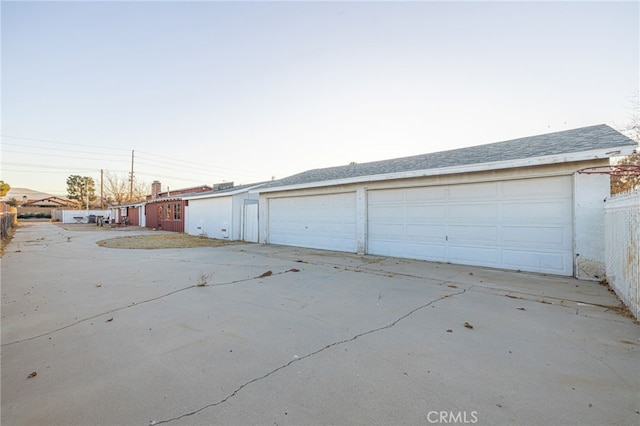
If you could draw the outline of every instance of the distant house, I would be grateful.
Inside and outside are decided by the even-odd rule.
[[[150,228],[168,231],[179,232],[184,232],[184,210],[187,203],[180,197],[169,197],[165,198],[159,198],[147,201],[145,205],[146,226]]]
[[[146,203],[144,200],[139,202],[124,204],[112,207],[109,221],[114,224],[125,224],[133,226],[138,226],[145,227],[146,225],[145,207]]]
[[[635,142],[605,124],[448,151],[381,161],[311,170],[269,183],[252,191],[259,195],[259,242],[357,253],[455,263],[598,279],[604,276],[604,200],[609,194],[609,176],[605,174],[582,174],[582,169],[609,165],[610,157],[631,154],[637,146]]]
[[[184,232],[185,210],[189,202],[184,200],[182,196],[201,193],[213,190],[213,186],[202,185],[200,186],[174,190],[168,190],[162,193],[160,182],[154,181],[152,185],[152,194],[148,196],[144,206],[144,212],[146,223],[146,227],[163,230],[177,232]]]
[[[76,200],[72,200],[62,196],[58,196],[38,191],[32,190],[28,188],[11,188],[5,196],[0,199],[0,200],[17,206],[17,213],[20,218],[28,218],[37,215],[37,217],[54,217],[56,210],[65,209],[77,209],[81,207],[80,203]]]
[[[185,188],[174,190],[170,190],[167,187],[167,191],[162,191],[160,182],[155,180],[152,184],[152,190],[151,194],[146,197],[147,200],[152,200],[158,198],[166,198],[175,197],[187,194],[201,193],[217,189],[213,186],[223,186],[228,185],[228,183],[218,184],[212,186],[204,185]],[[232,187],[234,183],[230,183]]]
[[[78,201],[69,199],[64,197],[52,196],[40,199],[30,200],[20,203],[20,206],[24,208],[29,207],[35,207],[58,208],[78,208],[82,205]]]
[[[79,202],[62,196],[37,191],[27,188],[11,188],[5,196],[0,198],[0,201],[5,202],[15,201],[18,206],[29,207],[63,208],[64,207],[73,208],[81,206]]]

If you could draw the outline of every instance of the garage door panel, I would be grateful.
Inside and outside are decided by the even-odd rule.
[[[475,220],[481,219],[482,220],[490,220],[494,221],[499,218],[498,211],[498,207],[496,204],[478,203],[475,204],[471,203],[465,204],[456,204],[450,205],[448,217],[453,220],[458,219],[462,219],[467,220],[472,218]]]
[[[572,257],[566,253],[560,252],[552,252],[546,251],[542,252],[515,250],[503,250],[503,263],[505,268],[537,272],[543,272],[554,273],[562,275],[566,275],[566,270],[572,266]]]
[[[432,223],[430,224],[407,224],[405,228],[406,238],[407,241],[432,241],[443,242],[447,236],[444,227],[440,224]]]
[[[504,203],[502,207],[503,212],[502,217],[506,219],[514,218],[520,220],[524,219],[542,221],[547,221],[551,219],[559,220],[566,223],[571,218],[572,206],[565,201],[559,200],[557,201],[548,201],[544,203],[520,202],[522,203]]]
[[[490,226],[469,224],[467,225],[452,225],[448,227],[447,237],[448,237],[452,244],[459,243],[472,243],[470,244],[482,243],[486,245],[495,245],[499,239],[499,227],[496,225]]]
[[[369,192],[368,197],[369,201],[375,205],[376,205],[381,201],[385,205],[390,205],[395,203],[401,205],[403,205],[406,201],[405,191],[393,190],[377,190],[379,191]]]
[[[455,202],[457,200],[489,200],[496,199],[498,192],[498,182],[491,182],[489,183],[480,183],[461,185],[455,185],[449,186],[449,194],[448,199]]]
[[[417,206],[411,205],[407,206],[405,210],[405,216],[407,220],[414,222],[422,222],[431,221],[435,219],[440,220],[446,218],[447,214],[447,209],[446,205],[438,204],[428,206],[422,205]]]
[[[530,199],[548,200],[555,198],[568,198],[572,197],[572,186],[567,184],[568,176],[558,176],[556,177],[551,177],[531,179],[513,180],[501,182],[501,191],[502,198],[511,198],[522,199],[524,194]]]
[[[270,199],[269,204],[269,243],[278,244],[341,251],[356,252],[356,237],[355,193],[344,193],[342,194],[319,195]]]
[[[446,246],[442,243],[435,243],[431,244],[425,243],[408,243],[405,247],[405,257],[413,259],[440,261],[446,261]]]
[[[425,200],[429,200],[430,202],[445,201],[447,193],[446,188],[439,186],[435,186],[433,187],[407,188],[403,190],[404,193],[402,198],[403,202],[412,203],[424,203]],[[394,189],[389,191],[395,191]]]
[[[446,235],[442,226],[437,224],[382,224],[375,227],[375,231],[371,231],[370,241],[403,242],[419,241],[426,242],[437,242],[442,243],[445,239]]]
[[[399,241],[403,241],[405,237],[405,231],[404,233],[405,226],[400,223],[381,223],[374,227],[375,229],[370,236],[374,240],[394,241],[395,240]]]
[[[383,223],[387,221],[392,221],[400,215],[402,215],[403,207],[399,205],[386,205],[382,206],[372,206],[369,211],[372,218],[376,218],[374,220],[378,222]]]
[[[404,249],[406,242],[402,241],[398,239],[395,240],[377,239],[370,243],[369,250],[383,256],[390,255],[394,256],[403,257],[403,255],[399,256],[395,253],[405,253],[405,249]]]
[[[502,241],[509,243],[514,246],[521,244],[525,244],[540,248],[545,247],[560,249],[566,246],[570,241],[572,236],[568,231],[566,227],[560,226],[504,226],[502,229]]]
[[[493,248],[479,245],[475,246],[467,246],[449,245],[449,258],[451,262],[475,265],[481,265],[495,267],[499,265],[500,255],[500,250],[497,248]]]
[[[414,259],[438,261],[445,261],[446,257],[446,246],[442,243],[435,243],[431,244],[422,242],[420,243],[412,243],[404,241],[373,241],[369,249],[378,255],[387,256],[402,257]]]

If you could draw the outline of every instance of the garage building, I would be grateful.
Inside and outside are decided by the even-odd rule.
[[[382,161],[311,170],[276,181],[259,188],[259,242],[357,253],[445,262],[597,279],[604,276],[604,199],[610,194],[609,175],[579,173],[584,169],[609,165],[611,157],[631,154],[637,146],[635,142],[605,124],[448,151]]]

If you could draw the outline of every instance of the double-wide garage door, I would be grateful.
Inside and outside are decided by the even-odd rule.
[[[374,191],[368,193],[368,253],[447,262],[568,275],[573,274],[572,189],[571,178],[567,176],[469,184]]]
[[[573,274],[572,185],[571,176],[539,178],[467,184],[376,190],[367,191],[366,217],[366,250],[368,254],[381,255],[565,275]],[[350,193],[271,199],[269,209],[269,243],[352,252],[356,252],[357,242],[356,215],[356,194]]]

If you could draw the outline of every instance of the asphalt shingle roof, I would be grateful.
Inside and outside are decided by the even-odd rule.
[[[212,195],[216,195],[228,193],[231,193],[245,189],[248,189],[264,185],[265,182],[260,182],[258,183],[245,184],[231,187],[219,190],[213,190],[199,193],[195,193],[183,194],[181,197],[185,199],[194,198],[199,198],[205,196]]]
[[[592,126],[482,145],[414,156],[366,163],[310,170],[272,182],[262,187],[267,188],[310,183],[411,171],[425,170],[540,157],[552,155],[575,153],[587,151],[638,145],[635,142],[607,125],[603,124]]]

